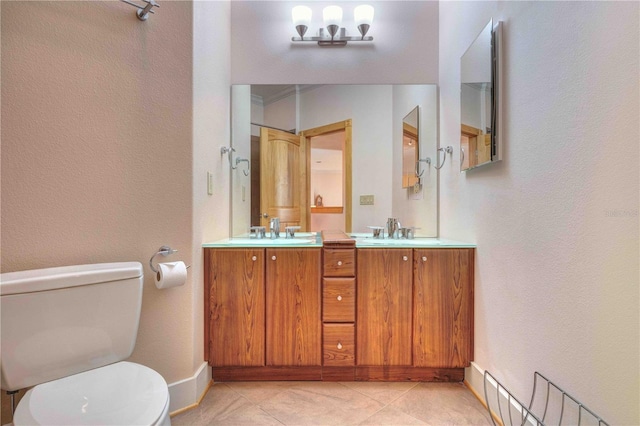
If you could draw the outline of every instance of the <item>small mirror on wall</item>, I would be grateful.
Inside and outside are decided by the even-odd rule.
[[[468,48],[461,58],[461,123],[460,146],[461,172],[502,160],[501,109],[502,105],[500,98],[501,68],[500,64],[501,56],[501,21],[494,27],[492,19]]]
[[[402,129],[403,129],[402,146],[402,188],[410,188],[419,182],[417,167],[419,156],[419,107],[417,106],[403,118]]]

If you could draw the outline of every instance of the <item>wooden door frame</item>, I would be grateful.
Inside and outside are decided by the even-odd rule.
[[[307,172],[306,181],[307,194],[310,194],[310,163],[311,151],[308,139],[317,136],[340,131],[344,131],[345,135],[343,157],[344,195],[345,228],[343,231],[347,233],[351,232],[352,224],[352,119],[347,120],[309,129],[299,132],[299,134],[303,139],[302,143],[307,147],[306,152],[306,168]],[[305,210],[306,218],[306,222],[310,227],[311,221],[311,209],[308,202]]]
[[[481,130],[471,126],[463,124],[461,124],[461,136],[466,136],[469,140],[469,153],[465,154],[469,156],[468,164],[470,169],[477,165],[477,145],[479,136],[483,134]],[[471,154],[473,151],[473,157]]]

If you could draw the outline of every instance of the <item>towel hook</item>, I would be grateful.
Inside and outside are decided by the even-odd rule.
[[[235,170],[237,167],[237,162],[235,167],[233,164],[232,158],[233,156],[233,152],[235,152],[235,148],[231,147],[226,147],[222,146],[220,150],[222,156],[223,155],[227,154],[228,158],[229,164],[232,170]]]
[[[250,167],[250,160],[245,158],[237,157],[235,162],[236,166],[236,169],[240,162],[245,162],[247,163],[247,167],[246,170],[242,170],[244,175],[247,176],[249,176],[251,168]]]
[[[144,21],[148,19],[149,13],[156,13],[152,10],[154,6],[155,7],[160,7],[160,5],[153,0],[143,0],[146,4],[145,6],[141,6],[131,1],[127,0],[120,0],[123,2],[137,8],[136,16],[137,16],[139,20]]]
[[[417,161],[416,162],[416,177],[419,178],[423,175],[425,170],[420,171],[420,162],[424,162],[428,164],[429,166],[431,165],[431,161],[430,157],[425,157],[427,158],[420,159]]]
[[[438,148],[438,152],[442,151],[444,154],[443,161],[442,163],[438,168],[437,164],[436,166],[434,166],[437,170],[441,169],[444,165],[446,161],[447,154],[448,154],[452,155],[453,151],[453,147],[452,146],[448,146],[445,148]],[[439,153],[438,156],[437,160],[439,160]]]

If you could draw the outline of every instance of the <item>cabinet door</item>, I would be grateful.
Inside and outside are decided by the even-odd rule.
[[[284,249],[266,249],[266,272],[266,363],[270,366],[298,366],[321,365],[322,357],[321,334],[321,286],[320,282],[321,260],[321,249]]]
[[[263,366],[265,359],[265,343],[264,332],[265,328],[264,249],[210,249],[208,253],[208,274],[210,316],[209,329],[209,363],[213,366]]]
[[[412,299],[412,249],[357,249],[357,308],[356,357],[358,365],[411,365]]]
[[[473,352],[473,249],[416,249],[415,253],[414,302],[414,366],[459,368],[469,366]]]

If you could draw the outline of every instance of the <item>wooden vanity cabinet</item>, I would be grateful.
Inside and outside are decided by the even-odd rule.
[[[313,380],[462,381],[465,369],[473,359],[473,248],[355,248],[354,242],[345,237],[328,239],[333,244],[321,248],[205,248],[205,356],[212,368],[214,380]]]
[[[268,248],[266,252],[266,366],[320,366],[322,361],[321,296],[321,248],[297,249],[288,248],[274,249]]]
[[[208,305],[205,315],[205,350],[210,366],[263,366],[265,362],[265,287],[264,283],[265,253],[264,249],[206,249],[205,254],[205,292],[209,295],[204,305]]]
[[[323,360],[322,379],[328,381],[351,381],[355,380],[356,353],[355,349],[356,297],[356,254],[355,241],[343,232],[333,231],[323,231],[323,275],[322,284],[323,298],[322,309],[323,331],[323,349],[322,354]]]
[[[410,366],[412,362],[412,296],[413,254],[411,248],[391,249],[357,249],[357,296],[356,357],[358,366]]]
[[[213,368],[213,378],[217,380],[283,380],[295,378],[301,380],[317,380],[321,379],[322,343],[321,310],[321,248],[285,248],[281,249],[259,248],[207,248],[205,254],[205,357]]]
[[[461,368],[469,366],[473,356],[473,249],[414,249],[414,294],[413,309],[414,313],[413,334],[413,361],[415,366],[455,368]]]

